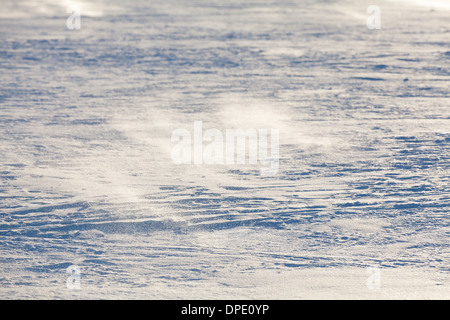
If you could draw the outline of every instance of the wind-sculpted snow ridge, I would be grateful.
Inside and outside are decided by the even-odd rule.
[[[368,1],[176,1],[98,1],[81,3],[81,30],[66,29],[66,2],[7,1],[0,16],[0,201],[0,298],[318,298],[353,297],[360,298],[449,297],[450,233],[449,217],[450,117],[448,98],[450,78],[449,11],[436,0],[431,8],[418,1],[382,1],[382,29],[369,31],[366,26]],[[195,121],[202,121],[205,128],[274,128],[280,131],[280,166],[277,175],[263,177],[257,165],[175,165],[171,158],[171,132],[181,128],[192,132]],[[384,287],[374,291],[366,288],[367,266],[380,266]],[[80,266],[82,283],[80,291],[69,291],[66,284],[68,266]]]

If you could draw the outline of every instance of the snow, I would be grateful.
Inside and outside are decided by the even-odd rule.
[[[177,0],[85,1],[3,0],[0,15],[0,168],[0,299],[142,298],[165,299],[201,298],[288,299],[326,298],[387,299],[450,298],[449,204],[450,114],[449,110],[450,12],[446,1],[394,1],[319,0],[185,1]],[[171,133],[180,127],[191,131],[195,121],[202,121],[205,128],[277,128],[280,132],[280,168],[278,176],[260,176],[258,167],[247,165],[174,165],[171,160]],[[373,4],[381,6],[382,30],[368,30],[366,8]],[[66,288],[67,268],[73,264],[81,268],[81,291]],[[66,8],[77,4],[81,10],[81,30],[68,30]],[[381,269],[381,289],[367,288],[367,268],[373,265]]]

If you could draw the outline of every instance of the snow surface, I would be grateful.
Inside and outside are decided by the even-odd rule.
[[[96,1],[2,0],[0,15],[0,109],[0,299],[187,299],[253,299],[354,298],[359,299],[450,298],[449,204],[450,114],[449,107],[450,1],[265,0],[195,1],[169,0]],[[204,127],[221,129],[263,127],[280,129],[280,170],[277,176],[261,177],[256,166],[175,166],[170,159],[172,130],[181,128],[192,129],[194,121],[203,121]],[[66,287],[67,267],[77,264],[81,270],[81,291],[71,291]],[[81,7],[81,30],[66,29],[67,8],[72,3]],[[382,30],[367,30],[367,6],[380,5]],[[381,268],[381,289],[370,290],[366,285],[370,265]]]

